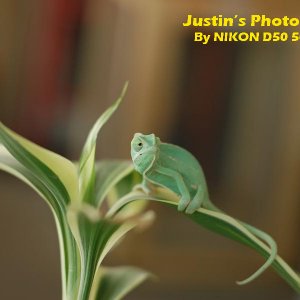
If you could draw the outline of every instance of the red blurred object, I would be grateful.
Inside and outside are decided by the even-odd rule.
[[[28,45],[25,60],[23,83],[19,97],[19,106],[18,119],[16,122],[18,132],[40,144],[45,146],[49,144],[49,135],[52,129],[55,119],[56,114],[64,114],[69,104],[72,92],[72,74],[76,50],[77,39],[84,8],[84,0],[44,0],[37,3],[36,7],[33,7],[32,17],[27,40]]]

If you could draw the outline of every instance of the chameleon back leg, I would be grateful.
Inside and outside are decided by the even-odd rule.
[[[199,185],[196,193],[194,197],[190,202],[187,207],[186,212],[187,214],[191,214],[195,212],[198,208],[202,207],[203,202],[204,204],[205,193],[203,188]]]
[[[183,179],[182,175],[178,172],[169,168],[166,168],[162,166],[157,166],[156,171],[156,172],[167,176],[168,177],[172,178],[176,183],[176,184],[181,196],[178,206],[178,210],[180,211],[184,211],[189,204],[191,199],[191,197],[189,191],[185,182]]]

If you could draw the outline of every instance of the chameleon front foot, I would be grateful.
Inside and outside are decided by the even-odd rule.
[[[145,194],[149,195],[151,193],[151,189],[149,185],[145,182],[143,182],[134,186],[133,191],[140,190],[142,190]]]

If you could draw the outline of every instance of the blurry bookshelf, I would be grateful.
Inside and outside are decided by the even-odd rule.
[[[76,71],[78,46],[80,38],[80,27],[84,10],[84,1],[57,0],[29,1],[24,4],[13,1],[3,0],[0,5],[2,18],[1,19],[0,75],[1,83],[0,89],[1,103],[1,109],[0,114],[1,120],[26,137],[42,145],[62,153],[65,151],[63,143],[66,138],[66,126],[61,123],[67,120],[76,83],[75,79]]]
[[[57,141],[55,148],[63,147],[62,151],[69,157],[77,159],[88,130],[98,116],[118,96],[125,81],[130,80],[128,92],[120,108],[100,134],[97,152],[97,158],[129,158],[130,141],[134,132],[155,133],[164,141],[179,144],[194,153],[204,168],[212,201],[230,214],[270,233],[277,240],[280,255],[294,266],[299,262],[300,245],[298,240],[300,195],[300,122],[300,93],[298,80],[300,73],[299,44],[246,44],[236,43],[200,45],[193,42],[193,33],[180,26],[190,12],[199,16],[234,13],[237,9],[243,14],[264,10],[263,4],[244,4],[240,6],[214,2],[210,3],[195,1],[147,1],[133,0],[87,1],[83,10],[82,1],[69,6],[70,11],[60,11],[59,0],[48,4],[62,13],[57,24],[55,18],[50,22],[57,30],[63,26],[67,41],[61,35],[55,48],[38,41],[26,48],[26,25],[32,14],[37,14],[20,6],[16,12],[12,2],[6,0],[8,15],[3,19],[3,43],[0,75],[1,119],[16,129],[16,118],[29,113],[28,120],[39,115],[39,108],[46,114],[45,123],[26,125],[27,120],[23,117],[24,130],[41,143],[49,144],[54,133],[63,135]],[[148,283],[128,299],[232,299],[294,299],[291,290],[270,269],[250,285],[241,288],[234,283],[250,274],[264,262],[257,254],[241,246],[200,228],[175,212],[158,205],[152,205],[159,215],[153,226],[143,234],[134,234],[115,250],[105,263],[114,264],[131,264],[149,269],[160,278],[160,282]],[[45,47],[39,59],[55,59],[51,75],[32,57],[26,64],[24,50],[35,46]],[[268,8],[271,14],[288,14],[299,10],[299,5],[286,7],[283,2],[275,1],[273,9]],[[45,83],[36,90],[28,90],[34,83],[30,71],[41,72],[40,82]],[[58,254],[46,252],[54,274],[58,275],[58,255],[56,270],[53,262]],[[13,191],[16,200],[32,193],[19,187]],[[1,179],[1,184],[6,187],[5,198],[9,194],[13,183]],[[27,102],[38,105],[36,111],[24,110]],[[66,19],[71,25],[71,34],[65,32]],[[35,127],[43,131],[41,140]],[[47,82],[50,75],[57,81]],[[12,19],[20,24],[11,26]],[[60,285],[58,277],[54,287]],[[1,212],[10,204],[6,202]],[[58,55],[58,61],[50,55]],[[54,231],[54,223],[48,227]],[[13,19],[15,15],[24,17]],[[33,264],[29,258],[27,265]]]

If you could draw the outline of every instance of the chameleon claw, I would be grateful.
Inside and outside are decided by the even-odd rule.
[[[190,206],[188,206],[185,212],[187,213],[185,214],[193,214],[197,209],[198,208],[194,208]]]
[[[199,205],[196,206],[193,202],[193,201],[187,206],[189,207],[187,207],[185,212],[188,214],[193,214],[199,207]]]
[[[178,204],[178,211],[183,212],[187,207],[189,203],[189,201],[185,199],[181,199]]]
[[[195,197],[189,204],[187,207],[186,212],[188,214],[192,214],[196,211],[201,207],[202,202],[199,198]]]

